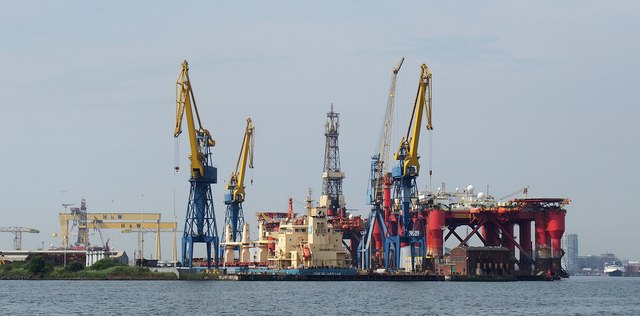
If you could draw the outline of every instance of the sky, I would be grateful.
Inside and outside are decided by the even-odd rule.
[[[401,57],[405,58],[398,80],[392,151],[396,149],[408,123],[421,63],[427,63],[433,74],[433,133],[421,139],[421,163],[434,169],[431,181],[424,172],[417,182],[421,189],[436,188],[444,182],[449,190],[470,184],[499,198],[529,186],[529,196],[570,198],[572,202],[567,208],[567,233],[578,233],[580,255],[610,253],[632,260],[640,259],[636,229],[640,219],[636,206],[640,155],[639,142],[640,88],[640,4],[636,1],[400,1],[332,1],[310,2],[280,1],[217,2],[119,1],[17,1],[5,3],[0,14],[0,86],[1,140],[0,163],[0,226],[24,226],[40,229],[40,235],[23,235],[23,249],[60,245],[57,214],[63,211],[62,204],[87,201],[89,212],[159,212],[166,222],[175,219],[183,226],[189,190],[187,134],[179,139],[179,172],[175,174],[175,84],[183,59],[189,60],[191,81],[203,125],[210,130],[217,143],[212,156],[220,179],[213,189],[219,234],[224,220],[224,186],[236,164],[247,117],[252,117],[256,130],[254,169],[250,172],[244,211],[247,221],[255,224],[255,211],[286,211],[288,197],[294,198],[294,209],[300,212],[309,187],[317,201],[321,192],[326,114],[332,104],[340,116],[340,160],[346,176],[343,188],[347,206],[356,215],[368,216],[366,197],[370,158],[375,151],[387,101],[391,70]],[[131,257],[136,247],[135,235],[106,231],[113,247],[126,250]],[[12,234],[1,233],[0,249],[12,249]],[[163,236],[163,258],[170,253],[171,235]],[[153,236],[146,236],[146,255],[153,251]],[[98,244],[99,236],[92,231],[91,240]]]

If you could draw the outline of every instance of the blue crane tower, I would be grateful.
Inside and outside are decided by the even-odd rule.
[[[423,270],[426,266],[426,248],[425,227],[418,221],[414,221],[420,211],[415,208],[418,201],[416,178],[418,177],[420,168],[418,150],[423,111],[427,114],[427,129],[432,131],[431,118],[431,80],[432,74],[426,65],[422,63],[418,89],[407,134],[402,140],[395,158],[398,162],[398,166],[392,169],[394,200],[399,202],[400,221],[398,223],[398,234],[394,236],[386,236],[385,241],[385,268],[390,269],[390,259],[393,259],[394,268],[401,267],[401,247],[404,245],[409,247],[411,259],[411,271],[415,271],[415,259],[419,254],[422,258],[421,266]],[[416,253],[417,248],[419,248],[419,253]],[[393,252],[393,258],[389,257]],[[413,131],[410,130],[413,125]]]
[[[240,152],[235,169],[232,173],[229,181],[226,187],[229,193],[225,195],[225,203],[227,207],[225,214],[225,223],[222,236],[224,239],[220,249],[220,254],[224,253],[226,244],[229,242],[234,244],[242,241],[243,228],[245,224],[242,206],[246,196],[244,183],[247,165],[252,169],[253,167],[253,153],[255,129],[251,119],[247,117],[247,121]],[[239,245],[234,245],[232,250],[239,250]],[[232,258],[224,258],[226,264]]]
[[[190,147],[191,175],[190,180],[190,192],[182,241],[182,262],[183,266],[193,267],[193,252],[195,243],[205,243],[207,252],[207,267],[211,269],[211,255],[213,251],[215,268],[218,268],[219,262],[218,249],[219,243],[211,188],[211,184],[217,183],[217,168],[212,166],[211,147],[215,146],[215,142],[207,129],[203,128],[200,119],[188,73],[188,64],[186,60],[182,62],[182,69],[177,80],[176,101],[176,125],[173,137],[177,138],[182,132],[181,128],[183,116],[186,112]],[[198,127],[196,130],[193,111],[198,122]],[[175,166],[177,172],[179,167]]]
[[[388,233],[388,229],[385,222],[382,206],[383,198],[383,186],[384,177],[387,173],[389,160],[389,147],[393,121],[394,101],[395,99],[397,75],[405,58],[402,58],[397,65],[392,68],[392,77],[387,101],[387,105],[378,144],[377,153],[372,157],[369,182],[368,195],[368,203],[372,206],[366,228],[363,237],[363,242],[359,243],[358,260],[358,264],[361,269],[372,269],[372,259],[378,259],[382,257],[383,251],[382,243],[374,243],[372,246],[372,239],[380,241],[384,240]]]

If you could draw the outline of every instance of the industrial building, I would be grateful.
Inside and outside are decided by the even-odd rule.
[[[509,249],[502,247],[472,247],[465,246],[452,249],[450,254],[445,257],[445,261],[439,265],[441,270],[440,273],[446,275],[468,275],[472,276],[503,275],[510,275],[513,268],[513,262],[510,255]]]

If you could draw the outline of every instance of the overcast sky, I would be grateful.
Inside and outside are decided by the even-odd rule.
[[[567,232],[579,234],[580,255],[612,252],[623,258],[640,259],[636,236],[640,215],[637,206],[639,170],[640,28],[640,4],[636,1],[439,1],[326,1],[301,3],[292,1],[255,1],[239,6],[233,2],[15,1],[5,3],[0,13],[0,79],[1,141],[0,160],[0,226],[27,226],[42,230],[39,235],[23,235],[23,249],[61,243],[50,235],[60,231],[57,216],[64,203],[77,203],[86,198],[90,212],[161,212],[164,220],[172,220],[175,213],[182,227],[189,192],[187,134],[181,141],[180,173],[174,173],[175,82],[183,59],[189,60],[191,80],[203,123],[218,143],[213,151],[220,182],[213,187],[219,232],[224,220],[224,185],[235,165],[247,116],[252,118],[256,127],[255,167],[244,205],[246,219],[254,224],[256,211],[286,211],[288,197],[302,202],[309,187],[317,200],[321,190],[324,147],[324,126],[331,102],[340,114],[340,150],[347,207],[366,217],[366,195],[370,156],[374,154],[387,99],[392,66],[402,57],[406,59],[398,78],[395,131],[406,130],[421,63],[427,63],[433,73],[433,135],[421,139],[422,166],[432,159],[434,189],[444,182],[450,190],[470,184],[499,198],[529,185],[529,196],[568,197]],[[132,258],[136,236],[106,231],[114,247],[127,250]],[[0,249],[12,248],[12,234],[0,234]],[[163,237],[163,258],[169,257],[170,236]],[[424,168],[418,183],[423,190],[430,184]],[[153,248],[153,236],[147,236],[147,256]],[[400,136],[394,133],[391,148],[396,151]],[[99,244],[99,235],[92,233],[92,241]]]

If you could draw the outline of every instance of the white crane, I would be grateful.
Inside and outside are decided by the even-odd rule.
[[[21,250],[22,248],[22,234],[23,232],[28,233],[39,233],[40,231],[36,229],[24,227],[0,227],[0,232],[9,232],[14,233],[14,249],[17,250]]]

